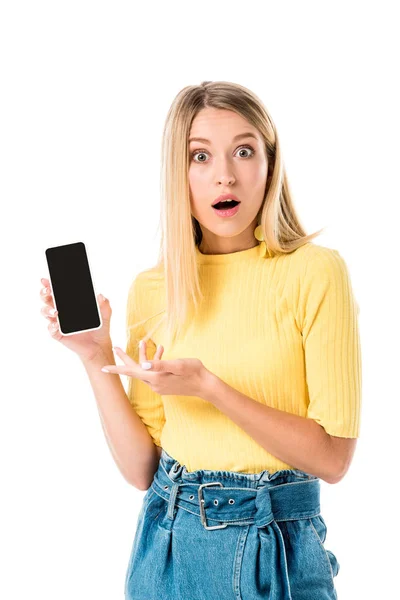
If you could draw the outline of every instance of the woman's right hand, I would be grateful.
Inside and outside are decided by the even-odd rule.
[[[41,289],[40,296],[45,305],[41,309],[42,315],[49,320],[48,329],[53,339],[58,341],[75,353],[84,360],[91,360],[104,349],[111,349],[112,343],[110,336],[110,322],[112,311],[108,300],[101,301],[101,299],[98,295],[98,301],[102,319],[102,327],[98,329],[66,336],[60,332],[57,319],[57,310],[53,316],[50,311],[55,309],[53,298],[48,279],[42,277],[41,281],[44,287]]]

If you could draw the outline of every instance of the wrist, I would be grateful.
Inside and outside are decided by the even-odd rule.
[[[86,366],[92,365],[96,365],[103,366],[107,364],[111,364],[115,363],[114,355],[111,342],[109,345],[100,347],[89,357],[79,357],[82,363]]]
[[[218,388],[222,380],[212,372],[206,369],[203,380],[202,392],[201,396],[203,399],[212,403],[214,398],[218,391]]]

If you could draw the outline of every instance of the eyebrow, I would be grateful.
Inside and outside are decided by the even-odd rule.
[[[251,137],[257,140],[257,139],[256,135],[250,132],[246,132],[241,134],[236,135],[233,139],[234,142],[243,138]],[[203,138],[198,137],[194,137],[189,139],[189,143],[193,141],[201,142],[202,143],[211,144],[210,140]]]

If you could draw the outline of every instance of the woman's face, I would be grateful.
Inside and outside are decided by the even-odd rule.
[[[258,243],[254,236],[254,230],[257,224],[257,214],[262,204],[266,190],[268,164],[264,141],[257,129],[241,116],[232,111],[212,108],[205,108],[200,111],[193,120],[189,138],[189,151],[190,157],[189,174],[191,212],[200,224],[203,236],[200,246],[202,252],[214,254],[234,252],[253,247]],[[241,202],[238,213],[230,217],[221,217],[212,207],[217,197],[225,193],[234,194]],[[247,135],[239,139],[234,138],[244,133],[253,135]],[[203,141],[193,141],[193,138],[203,138]]]

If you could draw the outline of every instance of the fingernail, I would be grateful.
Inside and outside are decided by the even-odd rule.
[[[101,294],[99,294],[99,298],[101,302],[104,302],[105,301],[105,297]]]
[[[142,364],[141,362],[141,367],[146,370],[151,369],[152,365],[150,362],[143,362]]]
[[[102,368],[101,371],[108,373],[110,372],[108,369],[104,368]]]

